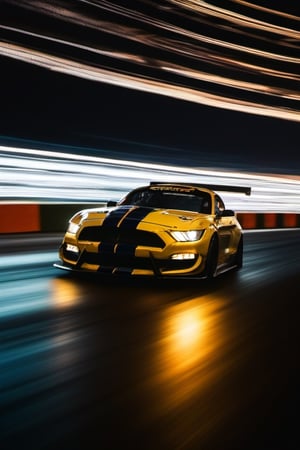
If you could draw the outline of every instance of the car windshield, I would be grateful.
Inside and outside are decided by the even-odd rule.
[[[147,189],[145,190],[135,191],[128,195],[121,203],[123,205],[134,205],[157,208],[170,209],[199,212],[207,214],[211,214],[211,202],[209,193],[197,191],[197,194],[186,192],[178,192],[171,190]]]

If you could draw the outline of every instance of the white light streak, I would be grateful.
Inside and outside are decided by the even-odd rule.
[[[183,167],[179,168],[171,165],[147,163],[117,159],[72,154],[52,151],[0,146],[0,202],[5,203],[26,203],[38,202],[47,203],[52,202],[59,203],[78,202],[102,204],[109,200],[119,200],[131,189],[147,184],[151,181],[186,182],[209,184],[234,185],[250,186],[253,190],[250,197],[240,194],[222,192],[222,196],[227,206],[239,212],[300,212],[300,178],[294,179],[278,175],[262,175],[251,173],[220,170]]]
[[[199,0],[173,0],[168,3],[170,14],[162,16],[163,5],[154,3],[150,9],[142,1],[122,6],[105,0],[99,2],[83,0],[72,2],[72,7],[64,0],[55,3],[40,1],[27,0],[23,2],[14,2],[18,8],[24,9],[24,16],[33,11],[58,24],[60,31],[62,22],[71,24],[75,34],[59,32],[51,27],[43,32],[39,29],[29,28],[27,22],[19,18],[14,27],[0,23],[0,29],[10,37],[0,42],[0,55],[15,59],[81,78],[170,97],[209,106],[300,122],[299,90],[296,84],[299,80],[299,51],[300,33],[294,23],[300,19],[272,8],[262,8],[245,1],[233,2],[230,10]],[[235,11],[239,7],[234,3],[240,3],[249,14],[241,14]],[[291,27],[275,24],[280,18],[291,23]],[[84,30],[93,33],[94,39],[88,39]]]

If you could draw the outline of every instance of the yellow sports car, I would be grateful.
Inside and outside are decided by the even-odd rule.
[[[225,208],[224,202],[215,191],[241,192],[250,195],[251,189],[247,187],[238,187],[174,183],[151,182],[150,185],[138,188],[132,191],[119,202],[108,202],[106,207],[82,210],[72,217],[58,253],[63,264],[56,264],[57,267],[69,270],[95,272],[114,275],[123,274],[141,276],[168,277],[187,277],[210,278],[230,269],[243,267],[243,238],[242,229],[233,211]]]

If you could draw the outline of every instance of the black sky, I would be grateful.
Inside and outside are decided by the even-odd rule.
[[[136,153],[149,152],[149,160],[161,156],[162,151],[166,151],[166,158],[172,158],[172,148],[175,155],[184,161],[186,154],[187,164],[194,164],[188,158],[193,158],[196,165],[204,159],[215,161],[222,159],[226,166],[254,166],[259,170],[280,170],[294,173],[300,170],[299,143],[299,123],[212,108],[170,98],[123,88],[117,88],[110,85],[61,74],[10,59],[1,58],[1,77],[2,119],[0,125],[0,134],[4,136],[99,149],[107,148]]]

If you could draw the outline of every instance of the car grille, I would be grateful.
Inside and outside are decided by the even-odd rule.
[[[141,230],[122,230],[118,228],[107,228],[96,226],[92,226],[90,227],[85,227],[81,232],[78,239],[79,241],[102,242],[109,244],[129,244],[138,246],[138,245],[150,247],[161,248],[165,248],[165,243],[159,236],[154,233]]]
[[[84,250],[80,255],[67,251],[65,244],[63,247],[63,254],[66,259],[75,263],[79,264],[79,267],[84,263],[95,265],[99,265],[101,271],[111,273],[115,269],[128,269],[130,273],[134,269],[152,270],[156,274],[163,273],[164,271],[181,270],[191,268],[194,264],[194,260],[184,260],[160,259],[156,259],[149,257],[137,257],[132,254],[133,248],[127,248],[124,245],[121,252],[114,253],[104,244],[102,250],[96,253]],[[108,247],[113,246],[113,244],[108,244]]]
[[[143,269],[164,271],[171,270],[179,270],[186,269],[190,267],[194,264],[194,260],[187,260],[179,261],[170,259],[166,260],[154,259],[137,257],[126,255],[122,255],[107,253],[91,253],[85,252],[82,256],[82,261],[91,264],[96,264],[101,266],[101,268],[111,268],[124,267],[132,269]]]

